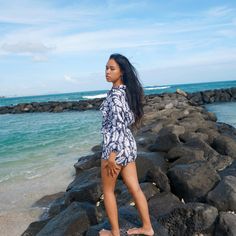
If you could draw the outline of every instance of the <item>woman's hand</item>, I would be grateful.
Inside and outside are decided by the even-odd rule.
[[[117,170],[119,170],[120,169],[116,163],[115,159],[117,154],[115,152],[111,152],[107,161],[107,165],[106,166],[107,170],[107,174],[109,177],[109,173],[113,178],[113,175],[117,175]]]

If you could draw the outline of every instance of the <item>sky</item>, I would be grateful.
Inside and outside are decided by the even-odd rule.
[[[139,0],[76,0],[0,0],[0,96],[19,96],[88,91],[108,89],[112,86],[105,80],[105,66],[111,53],[120,53],[126,56],[137,69],[143,86],[160,86],[174,84],[206,82],[217,81],[236,80],[236,1],[212,0],[147,0],[143,1]]]

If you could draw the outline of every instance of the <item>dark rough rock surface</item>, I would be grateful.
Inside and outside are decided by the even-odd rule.
[[[225,212],[220,212],[219,217],[219,221],[216,227],[215,236],[236,236],[236,215],[231,213]]]
[[[168,229],[170,236],[186,236],[195,235],[198,233],[208,233],[213,234],[214,230],[215,222],[217,218],[218,214],[218,210],[214,207],[206,204],[200,203],[190,203],[183,205],[181,205],[175,208],[169,213],[163,216],[158,218],[158,222]]]
[[[203,161],[204,162],[197,162],[189,164],[185,164],[177,165],[173,167],[169,170],[167,174],[171,182],[172,191],[178,196],[186,201],[202,201],[205,197],[208,192],[217,184],[220,179],[219,175],[217,173],[207,162]]]
[[[213,190],[208,193],[207,199],[208,203],[209,203],[217,207],[219,210],[224,211],[236,211],[236,177],[234,176],[225,176]]]
[[[145,96],[144,115],[143,123],[140,129],[134,133],[138,149],[138,155],[136,160],[137,174],[141,189],[147,198],[150,215],[155,234],[159,236],[204,236],[235,235],[235,214],[226,210],[235,211],[235,194],[236,162],[235,158],[236,148],[236,130],[233,126],[217,121],[215,114],[207,111],[203,105],[211,102],[228,101],[236,101],[236,88],[216,90],[189,93],[179,90],[175,93],[154,94]],[[101,181],[100,159],[101,155],[101,143],[91,148],[92,154],[80,157],[74,165],[75,169],[74,179],[68,186],[65,192],[53,196],[45,196],[34,205],[47,208],[38,221],[31,223],[22,236],[32,235],[98,235],[99,230],[103,228],[109,229],[111,226],[108,220],[104,204],[104,199]],[[141,226],[141,219],[137,209],[137,205],[122,179],[122,175],[119,173],[114,192],[117,200],[121,235],[125,235],[128,228]],[[97,110],[103,99],[95,99],[90,101],[72,102],[59,102],[23,104],[13,107],[0,107],[0,114],[9,113],[32,112],[57,112],[73,110],[86,110],[93,109]]]

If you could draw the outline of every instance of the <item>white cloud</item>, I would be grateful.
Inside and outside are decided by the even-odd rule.
[[[48,60],[47,54],[55,48],[47,46],[46,45],[40,42],[35,42],[19,41],[21,42],[13,43],[4,43],[1,47],[2,50],[5,55],[9,54],[9,53],[13,54],[17,54],[22,55],[31,56],[33,62],[44,62]],[[1,53],[1,49],[0,51]]]
[[[5,27],[0,29],[0,60],[8,63],[16,55],[22,55],[33,60],[33,62],[46,62],[26,69],[21,67],[17,73],[27,74],[29,82],[33,83],[32,74],[37,75],[41,67],[45,69],[45,81],[52,77],[56,78],[52,87],[57,86],[69,91],[78,88],[85,90],[93,85],[95,90],[99,86],[104,87],[99,82],[105,82],[103,73],[98,76],[91,75],[95,71],[99,71],[101,61],[106,53],[117,51],[126,53],[145,69],[155,68],[162,69],[177,67],[188,67],[202,65],[208,65],[235,62],[236,49],[235,34],[236,16],[234,8],[227,6],[219,6],[203,10],[192,10],[186,11],[179,7],[175,7],[177,12],[168,9],[165,4],[166,13],[160,12],[162,3],[153,4],[158,7],[151,12],[156,11],[156,16],[150,16],[145,13],[147,9],[153,6],[151,1],[140,1],[110,0],[95,5],[93,1],[75,1],[71,3],[63,1],[64,6],[60,6],[61,1],[41,1],[19,0],[6,1],[0,0],[0,22]],[[86,64],[90,63],[89,56],[93,65],[88,68]],[[5,72],[7,78],[10,72]],[[18,59],[13,61],[17,64]],[[26,61],[24,65],[28,66]]]
[[[40,54],[37,54],[33,55],[33,59],[32,57],[33,62],[46,62],[48,59],[49,58],[45,55]]]
[[[0,22],[6,23],[21,24],[30,25],[28,26],[36,25],[34,26],[40,25],[51,24],[66,21],[73,21],[73,20],[77,22],[82,21],[86,17],[91,17],[99,14],[98,7],[94,8],[86,8],[82,6],[75,6],[60,8],[53,5],[53,1],[38,1],[40,2],[32,1],[27,1],[23,0],[19,2],[18,0],[11,0],[10,2],[6,1],[0,1],[1,8],[0,9]]]
[[[14,44],[6,43],[5,42],[2,46],[2,49],[7,52],[15,53],[19,54],[24,53],[34,54],[35,53],[45,53],[50,51],[54,48],[50,47],[49,47],[40,42],[31,42],[21,41],[23,42],[18,42]]]
[[[106,18],[109,20],[112,14],[117,15],[121,11],[127,11],[142,7],[146,8],[147,4],[140,1],[134,1],[118,4],[118,1],[110,0],[102,10],[102,5],[96,5],[92,7],[79,6],[60,8],[50,8],[48,3],[44,2],[40,5],[29,1],[25,1],[20,5],[15,1],[16,5],[4,3],[6,6],[0,9],[0,21],[9,20],[9,22],[23,23],[28,24],[23,27],[16,30],[9,31],[0,39],[0,54],[2,54],[1,49],[13,53],[38,53],[43,51],[54,54],[60,54],[86,52],[134,48],[141,50],[148,47],[158,48],[162,49],[171,46],[178,49],[185,50],[189,50],[196,47],[200,48],[209,45],[214,45],[216,39],[212,36],[218,31],[221,38],[227,35],[234,35],[233,13],[235,10],[225,6],[221,6],[209,9],[208,11],[200,12],[191,19],[181,19],[173,21],[167,21],[147,23],[141,19],[134,24],[131,18],[124,27],[111,26],[105,29],[96,26],[102,26]],[[209,20],[210,16],[224,16],[226,14],[233,19],[225,22],[216,22]],[[189,40],[190,33],[197,35]],[[36,18],[40,22],[33,22]],[[32,55],[37,60],[38,56]],[[84,28],[89,25],[92,27]],[[198,17],[205,15],[207,17]],[[24,18],[21,22],[22,17]]]
[[[30,28],[16,31],[8,34],[0,40],[0,44],[5,51],[14,52],[32,52],[46,51],[59,54],[79,52],[90,51],[96,51],[126,48],[130,48],[151,47],[151,46],[160,47],[171,45],[181,48],[186,48],[186,42],[192,41],[193,46],[203,44],[207,44],[214,43],[215,39],[211,34],[218,32],[223,38],[225,34],[233,34],[233,24],[229,23],[227,25],[224,23],[208,23],[200,20],[197,22],[192,22],[192,25],[188,22],[178,21],[174,24],[165,22],[167,23],[160,25],[152,24],[135,27],[120,28],[99,30],[91,30],[87,32],[78,33],[74,31],[68,35],[64,33],[67,25],[57,26],[58,27],[50,26],[44,27],[40,29],[36,28]],[[194,33],[199,34],[194,39],[188,40],[189,33]],[[225,31],[221,31],[227,27],[228,26],[230,28]],[[201,36],[201,32],[205,35],[203,39]],[[38,43],[37,40],[39,40],[46,43]]]
[[[211,8],[205,12],[208,17],[219,17],[230,16],[228,15],[232,13],[235,12],[235,10],[226,6],[219,6]]]
[[[79,82],[77,79],[73,78],[72,77],[68,75],[64,75],[64,80],[71,83],[78,84]]]
[[[194,67],[200,66],[217,65],[221,65],[229,63],[236,63],[236,48],[234,49],[219,49],[215,51],[201,52],[195,53],[188,56],[183,56],[177,55],[170,59],[171,58],[165,59],[160,59],[156,61],[156,64],[155,69],[168,69],[176,67],[189,67],[196,66]]]
[[[108,11],[109,9],[109,12],[116,13],[121,12],[123,13],[130,10],[133,11],[136,9],[143,9],[144,11],[144,8],[148,7],[148,3],[145,1],[124,1],[122,4],[122,1],[118,0],[106,0],[107,4],[106,5]]]

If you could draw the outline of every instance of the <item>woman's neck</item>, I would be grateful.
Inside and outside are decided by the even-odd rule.
[[[120,85],[124,85],[124,84],[120,82],[118,83],[113,83],[113,87],[112,85],[113,89],[115,87],[119,87]]]

